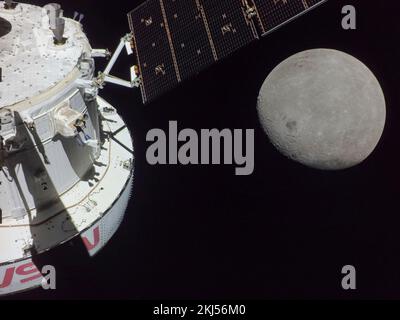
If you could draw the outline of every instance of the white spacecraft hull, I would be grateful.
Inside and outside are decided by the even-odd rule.
[[[126,186],[121,195],[108,211],[93,225],[79,235],[81,238],[90,256],[93,256],[106,246],[106,245],[115,233],[123,220],[130,196],[132,187],[133,175],[127,182]],[[32,258],[28,258],[16,262],[4,264],[0,266],[0,296],[12,294],[29,290],[42,286],[42,281],[46,280],[41,273],[40,266],[36,266]]]
[[[102,99],[98,98],[99,110],[106,109],[112,112],[103,113],[103,125],[109,136],[103,146],[96,170],[99,174],[97,182],[84,192],[81,199],[76,198],[76,189],[86,188],[81,180],[71,191],[75,196],[75,204],[68,205],[68,194],[62,195],[61,200],[68,208],[62,212],[59,212],[50,219],[33,226],[24,224],[0,225],[0,235],[1,247],[5,249],[0,252],[0,296],[28,290],[40,286],[42,282],[41,266],[36,266],[32,256],[22,256],[25,249],[21,244],[30,240],[32,234],[41,234],[40,243],[35,244],[38,250],[37,254],[50,250],[79,236],[87,250],[89,256],[95,256],[108,242],[116,232],[122,221],[130,198],[133,179],[133,149],[131,136],[122,119],[116,112],[114,108]]]
[[[40,254],[49,251],[51,265],[51,250],[79,237],[89,256],[95,255],[112,237],[122,222],[131,192],[134,160],[132,139],[128,129],[114,107],[98,96],[98,92],[103,86],[101,79],[95,77],[95,57],[104,56],[105,50],[97,50],[92,48],[79,22],[65,17],[57,4],[49,4],[43,8],[27,4],[19,3],[10,7],[0,0],[0,48],[0,59],[3,77],[0,82],[0,296],[23,291],[40,286],[43,278]]]

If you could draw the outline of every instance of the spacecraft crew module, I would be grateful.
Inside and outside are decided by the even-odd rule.
[[[96,254],[110,239],[120,225],[130,197],[133,174],[133,146],[130,132],[114,107],[98,96],[98,90],[107,81],[132,87],[135,83],[109,76],[109,72],[125,45],[129,43],[129,35],[123,38],[106,71],[99,76],[95,76],[94,58],[109,56],[108,50],[97,50],[92,48],[78,21],[64,17],[59,4],[49,4],[43,8],[28,4],[0,1],[0,199],[0,296],[30,289],[39,286],[43,278],[35,258],[40,254],[80,236],[90,256]]]

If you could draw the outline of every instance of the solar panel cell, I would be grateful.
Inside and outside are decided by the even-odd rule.
[[[130,13],[129,13],[135,44],[136,51],[140,69],[142,83],[141,86],[144,102],[150,101],[174,87],[178,84],[178,78],[172,54],[170,48],[168,38],[160,4],[158,1],[148,1]]]
[[[201,5],[203,6],[209,27],[215,46],[218,59],[221,59],[227,56],[257,39],[257,35],[252,21],[247,20],[243,8],[242,0],[221,0],[217,1],[213,0],[200,0]]]
[[[203,69],[215,62],[215,60],[212,49],[212,44],[208,36],[205,24],[195,0],[163,0],[165,10],[178,67],[182,79],[186,79],[194,75]]]
[[[257,10],[263,33],[266,33],[272,30],[294,17],[306,10],[304,1],[300,0],[253,0],[255,6]]]

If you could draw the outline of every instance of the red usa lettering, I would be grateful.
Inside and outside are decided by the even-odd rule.
[[[11,266],[7,268],[2,272],[0,268],[0,289],[4,289],[9,287],[13,283],[13,279],[21,284],[26,284],[35,280],[42,278],[42,275],[35,265],[31,262],[27,262],[18,266]]]
[[[94,249],[99,245],[100,241],[100,227],[98,226],[92,230],[92,239],[94,240],[89,240],[88,236],[82,236],[82,239],[84,244],[88,251],[92,251]]]

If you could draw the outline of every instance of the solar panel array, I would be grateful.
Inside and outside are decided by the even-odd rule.
[[[301,0],[253,0],[256,9],[258,14],[258,18],[261,26],[262,33],[265,34],[279,26],[289,20],[295,17],[300,14],[306,10],[305,2]]]
[[[128,14],[141,80],[141,90],[144,103],[150,102],[175,87],[181,82],[193,76],[217,61],[226,57],[232,53],[258,39],[259,35],[263,35],[327,0],[148,0]]]

